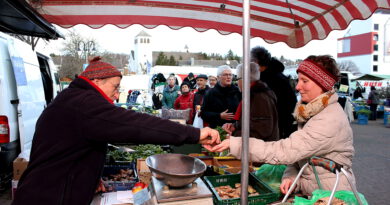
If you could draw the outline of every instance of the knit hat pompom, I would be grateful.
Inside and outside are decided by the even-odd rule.
[[[90,60],[89,61],[90,64],[94,62],[100,61],[102,58],[100,56],[96,56]]]
[[[121,73],[117,68],[110,64],[105,62],[101,61],[102,58],[100,56],[96,56],[91,60],[90,61],[88,66],[87,67],[79,76],[85,77],[91,80],[96,79],[102,79],[114,77],[119,77],[123,78]]]

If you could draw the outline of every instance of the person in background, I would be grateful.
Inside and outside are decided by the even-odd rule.
[[[354,99],[362,98],[363,100],[363,96],[362,93],[363,93],[361,88],[359,87],[357,87],[354,92],[353,95],[353,99]]]
[[[194,95],[191,91],[190,93],[190,86],[188,82],[183,82],[180,87],[181,95],[175,100],[174,105],[174,109],[179,110],[183,110],[190,109],[189,119],[187,120],[187,124],[192,124],[193,120],[193,105]]]
[[[217,77],[212,75],[209,75],[208,78],[209,83],[210,87],[210,88],[214,88],[214,87],[217,83]]]
[[[21,176],[12,205],[19,205],[34,204],[90,205],[99,183],[106,157],[108,143],[162,144],[171,144],[180,145],[186,143],[199,143],[206,144],[219,143],[219,136],[217,131],[209,128],[198,129],[160,118],[115,106],[112,102],[117,99],[119,94],[119,87],[122,76],[121,72],[113,66],[100,60],[100,57],[95,57],[90,62],[87,68],[75,79],[71,83],[68,88],[62,91],[45,109],[37,121],[32,146],[30,160],[27,168]]]
[[[278,117],[276,107],[276,97],[273,91],[264,83],[260,81],[260,74],[259,67],[256,63],[252,62],[250,65],[250,133],[250,137],[252,137],[266,141],[275,141],[279,139],[278,126]],[[238,107],[234,119],[237,121],[234,123],[227,123],[223,125],[224,130],[226,130],[230,135],[235,136],[241,136],[242,110],[242,100]],[[241,92],[243,91],[243,65],[241,64],[237,66],[237,80],[238,86]]]
[[[195,89],[196,87],[196,80],[193,73],[191,71],[186,78],[184,78],[183,82],[188,82],[190,85],[190,89],[191,91]]]
[[[232,81],[233,75],[230,67],[226,65],[222,66],[218,67],[217,76],[218,74],[218,82],[215,87],[209,90],[204,97],[203,102],[201,109],[201,116],[204,122],[208,124],[212,129],[218,126],[221,126],[226,123],[234,123],[234,114],[241,100],[241,94],[238,87],[232,85]]]
[[[377,91],[376,90],[375,86],[371,86],[371,90],[368,97],[368,105],[369,103],[371,113],[370,120],[376,120],[377,116],[377,107],[380,102],[379,97],[379,95]]]
[[[266,48],[258,46],[251,49],[251,57],[253,62],[257,63],[260,67],[261,75],[260,80],[266,83],[274,92],[277,98],[278,122],[279,131],[280,139],[283,139],[289,136],[297,128],[293,125],[294,123],[294,119],[292,115],[297,99],[295,93],[293,89],[290,85],[289,79],[282,73],[284,70],[284,65],[270,54]]]
[[[193,116],[195,116],[196,112],[196,106],[202,106],[203,100],[206,93],[210,88],[207,84],[208,77],[206,75],[202,74],[201,74],[196,77],[197,87],[197,89],[194,95],[193,104]]]
[[[167,82],[168,80],[168,84],[164,89],[163,93],[162,104],[163,108],[172,109],[175,101],[178,96],[179,93],[180,95],[180,90],[179,86],[175,84],[175,82],[176,78],[173,76],[169,76]]]
[[[178,85],[179,85],[178,79],[177,78],[175,74],[174,73],[170,73],[169,77],[170,76],[176,77],[175,78],[175,84]]]
[[[352,169],[352,164],[354,153],[352,129],[346,115],[338,102],[338,96],[333,87],[338,80],[339,74],[339,70],[336,61],[329,55],[321,56],[310,56],[303,61],[299,66],[297,70],[298,76],[298,83],[296,87],[301,96],[301,100],[297,104],[295,108],[294,115],[298,123],[298,130],[292,133],[288,138],[273,142],[265,142],[259,139],[249,138],[249,150],[250,160],[254,162],[260,162],[272,164],[288,164],[283,176],[280,188],[282,193],[286,194],[303,165],[313,156],[323,157],[334,161],[342,166],[352,178],[353,184],[355,181]],[[301,191],[303,195],[310,196],[314,190],[319,189],[315,174],[312,168],[306,168],[297,183],[296,191]],[[231,137],[220,144],[213,147],[210,151],[222,151],[230,147],[230,153],[241,159],[241,151],[242,141],[241,137]],[[336,180],[335,174],[321,167],[316,167],[317,174],[324,190],[332,190]],[[341,174],[337,190],[352,190],[347,178]]]

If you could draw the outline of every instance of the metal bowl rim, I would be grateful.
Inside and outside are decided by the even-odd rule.
[[[172,153],[168,153],[166,154],[157,154],[147,157],[145,161],[147,166],[154,171],[171,176],[182,176],[180,177],[187,176],[197,176],[201,175],[206,171],[206,167],[207,167],[205,163],[201,160],[197,158],[190,156],[182,154]],[[196,173],[188,174],[175,174],[169,173],[159,170],[156,169],[149,164],[149,160],[147,160],[151,157],[159,155],[180,155],[186,157],[195,159],[193,160],[199,162],[204,166],[203,170]]]

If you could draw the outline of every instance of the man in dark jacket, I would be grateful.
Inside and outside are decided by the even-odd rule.
[[[194,117],[197,109],[195,108],[198,106],[202,106],[203,100],[206,93],[210,88],[207,84],[208,77],[206,76],[208,75],[201,74],[196,77],[196,80],[198,88],[194,95],[193,104],[193,111],[194,111],[193,115]]]
[[[56,204],[67,205],[89,205],[97,188],[106,157],[107,143],[123,142],[134,143],[174,144],[178,145],[186,143],[198,143],[209,144],[214,142],[219,143],[218,133],[214,130],[208,129],[198,129],[148,115],[117,107],[112,103],[120,96],[118,91],[122,75],[116,68],[109,64],[100,61],[100,57],[96,57],[90,63],[86,70],[65,89],[55,99],[44,111],[37,122],[32,147],[30,161],[18,184],[13,205],[38,204],[52,205]],[[213,137],[208,140],[208,136]]]
[[[292,114],[296,105],[297,101],[295,93],[289,82],[289,79],[282,73],[284,70],[284,66],[281,62],[276,59],[272,57],[268,50],[263,47],[258,46],[251,49],[251,57],[253,62],[257,63],[260,67],[261,77],[260,75],[260,80],[266,83],[274,92],[277,98],[278,123],[280,139],[283,139],[289,137],[291,133],[296,130],[296,126],[294,126],[294,119]]]
[[[232,85],[232,80],[233,76],[231,70],[229,66],[225,65],[219,67],[217,72],[218,76],[218,82],[213,89],[210,89],[206,94],[203,100],[201,111],[201,116],[204,121],[208,123],[209,127],[214,128],[218,126],[221,126],[226,123],[232,123],[236,121],[233,118],[236,110],[241,100],[241,94],[239,90],[236,86]]]

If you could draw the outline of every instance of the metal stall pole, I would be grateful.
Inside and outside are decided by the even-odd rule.
[[[248,186],[249,164],[249,156],[248,152],[249,144],[249,123],[250,103],[249,105],[250,97],[250,64],[250,55],[249,51],[250,47],[250,0],[243,0],[243,35],[243,82],[242,113],[242,153],[241,164],[242,168],[241,175],[241,205],[245,205],[248,204],[248,194],[247,190]]]

